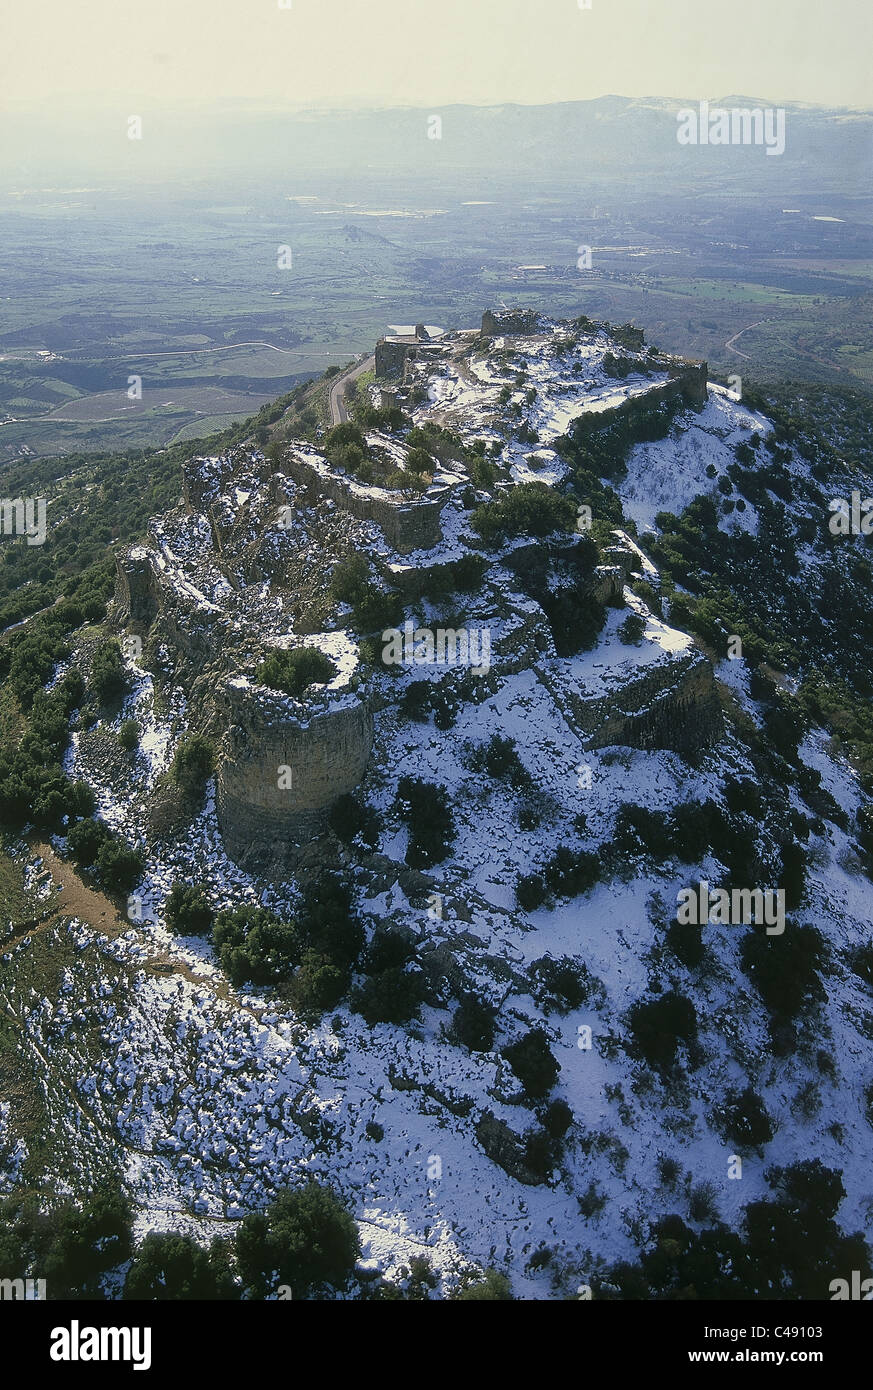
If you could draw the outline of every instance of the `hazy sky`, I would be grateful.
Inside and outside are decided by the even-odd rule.
[[[211,0],[0,0],[0,106],[36,102],[43,108],[118,105],[134,110],[211,103],[253,103],[261,107],[372,105],[440,106],[455,103],[542,102],[585,99],[606,94],[708,97],[741,93],[771,101],[796,100],[838,105],[872,106],[873,0],[618,0],[591,0],[591,10],[580,9],[579,0],[289,0]]]

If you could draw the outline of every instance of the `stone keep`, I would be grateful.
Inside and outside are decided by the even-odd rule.
[[[373,740],[373,719],[366,701],[348,695],[321,710],[298,706],[299,716],[288,698],[262,687],[232,680],[224,687],[229,723],[222,742],[217,781],[217,814],[225,846],[230,857],[245,867],[286,862],[297,846],[323,830],[332,803],[358,785],[367,769]],[[290,786],[280,786],[280,768],[290,769]]]

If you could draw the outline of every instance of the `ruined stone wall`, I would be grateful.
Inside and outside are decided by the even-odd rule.
[[[414,344],[381,340],[376,344],[375,353],[375,375],[377,379],[398,379],[403,378],[407,357]]]
[[[283,465],[292,480],[305,490],[310,500],[315,501],[324,496],[331,498],[340,508],[363,521],[373,521],[381,528],[389,544],[401,555],[434,548],[442,539],[441,514],[447,496],[411,502],[392,502],[385,497],[357,491],[345,480],[330,474],[322,474],[304,459],[289,453]]]
[[[135,547],[126,553],[116,553],[116,582],[114,600],[119,621],[136,625],[150,626],[157,615],[161,604],[161,594],[155,558],[145,547]]]
[[[723,717],[711,665],[697,650],[643,670],[600,698],[586,697],[584,687],[577,692],[559,689],[543,674],[569,721],[592,749],[618,745],[642,749],[670,749],[681,754],[693,754],[716,742],[723,732]]]
[[[533,310],[522,310],[498,312],[488,310],[483,314],[481,330],[482,334],[487,337],[504,336],[531,336],[543,331],[540,314]]]
[[[599,411],[584,412],[571,423],[568,432],[575,442],[583,443],[593,436],[614,438],[618,442],[629,445],[647,438],[652,439],[665,437],[672,419],[681,409],[690,407],[699,411],[706,403],[706,363],[698,369],[672,369],[675,373],[668,381],[654,385],[645,392],[629,397],[616,406]]]
[[[251,690],[241,692],[231,686],[226,693],[229,722],[221,747],[217,779],[217,814],[226,850],[237,863],[252,868],[287,863],[295,848],[324,829],[330,808],[339,796],[355,789],[363,777],[369,761],[373,737],[372,713],[363,701],[344,706],[333,712],[314,713],[305,725],[277,712],[265,712]],[[291,788],[279,788],[279,767],[291,768]]]

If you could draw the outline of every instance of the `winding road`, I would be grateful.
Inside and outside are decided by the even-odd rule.
[[[330,389],[328,401],[331,427],[349,419],[349,413],[344,402],[344,392],[346,385],[375,368],[375,354],[365,359],[337,377]]]

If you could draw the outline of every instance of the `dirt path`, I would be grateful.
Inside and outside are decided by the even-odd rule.
[[[28,927],[31,932],[40,930],[59,916],[75,917],[112,940],[131,930],[132,922],[122,915],[117,906],[108,896],[86,884],[71,865],[59,856],[50,844],[33,834],[27,838],[31,851],[40,857],[62,892],[52,894],[51,910],[40,924]],[[186,962],[171,955],[144,937],[143,942],[150,950],[149,959],[143,962],[144,967],[159,975],[178,974],[199,988],[208,990],[217,998],[229,1003],[236,1009],[249,1015],[260,1023],[260,1013],[253,1008],[242,1004],[233,989],[224,977],[196,973]],[[270,1004],[265,1002],[261,1009],[269,1012]]]
[[[751,357],[733,346],[738,338],[755,327],[759,326],[770,321],[765,319],[747,326],[731,337],[724,345],[725,349],[733,352],[746,360],[753,361]]]

